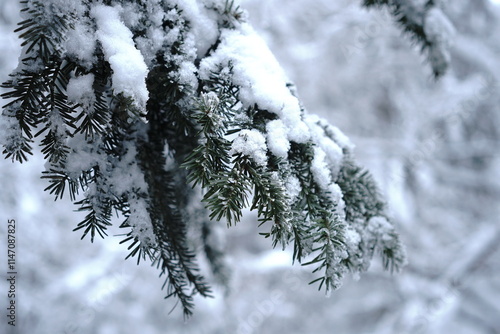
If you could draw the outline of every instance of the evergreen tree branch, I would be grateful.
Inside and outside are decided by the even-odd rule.
[[[411,0],[364,0],[363,5],[367,7],[387,7],[392,15],[405,33],[409,36],[421,46],[421,50],[426,53],[432,68],[434,76],[437,78],[445,74],[449,64],[448,39],[453,33],[453,27],[450,22],[437,6],[435,0],[419,1],[415,2]],[[434,17],[430,14],[432,10],[439,13],[438,18]],[[440,31],[436,31],[434,25],[438,25]],[[428,21],[434,21],[429,23]]]
[[[260,225],[270,223],[269,232],[263,234],[284,249],[293,241],[293,260],[313,267],[320,287],[328,292],[339,287],[346,270],[365,271],[374,253],[379,252],[387,269],[396,270],[404,264],[404,251],[395,230],[385,217],[386,208],[371,176],[354,163],[349,148],[342,144],[340,131],[310,120],[275,63],[245,21],[245,14],[233,0],[211,4],[206,23],[213,29],[210,41],[201,40],[195,15],[206,15],[207,10],[187,14],[184,2],[114,1],[71,1],[67,8],[55,2],[24,0],[23,21],[18,29],[23,40],[23,53],[19,67],[2,86],[8,90],[2,96],[10,101],[4,106],[3,119],[9,125],[3,150],[6,158],[23,162],[32,151],[32,141],[43,134],[41,153],[49,163],[42,177],[50,182],[46,189],[58,199],[66,195],[88,215],[75,227],[84,237],[106,236],[114,209],[125,219],[119,227],[129,229],[120,243],[128,243],[129,257],[151,260],[165,278],[166,296],[178,298],[186,317],[192,314],[195,294],[210,296],[210,290],[196,263],[196,252],[190,244],[187,231],[196,227],[201,233],[205,254],[222,282],[227,281],[220,250],[208,239],[213,237],[212,225],[224,218],[229,226],[240,221],[245,208],[256,209]],[[388,5],[408,32],[418,37],[427,49],[439,42],[429,37],[426,29],[411,17],[401,1],[366,1],[365,6]],[[203,219],[191,219],[189,209],[198,193],[202,193]],[[117,36],[111,36],[103,18],[112,13]],[[82,37],[81,51],[70,44],[68,35]],[[264,69],[257,78],[248,68],[260,69],[261,56]],[[203,2],[192,2],[192,6],[208,6]],[[135,16],[122,15],[132,10]]]

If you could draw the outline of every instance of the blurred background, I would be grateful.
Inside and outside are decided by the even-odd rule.
[[[221,223],[231,275],[230,286],[227,290],[215,286],[214,299],[198,299],[194,316],[185,322],[174,300],[164,300],[157,269],[124,258],[129,253],[116,235],[124,232],[113,226],[109,238],[91,243],[71,231],[81,219],[74,205],[65,200],[54,202],[53,197],[42,190],[48,185],[40,177],[44,162],[39,152],[23,165],[0,160],[1,259],[6,259],[6,219],[16,219],[18,279],[17,286],[17,333],[94,333],[98,334],[133,333],[238,333],[315,333],[319,334],[448,333],[463,334],[500,333],[500,6],[489,0],[457,0],[445,2],[445,11],[456,27],[451,66],[447,75],[436,81],[432,77],[430,68],[416,46],[401,34],[386,12],[361,9],[360,1],[344,0],[243,0],[242,5],[249,13],[249,20],[265,39],[297,88],[304,105],[309,112],[319,114],[344,131],[356,146],[357,157],[374,175],[388,200],[391,215],[407,247],[409,264],[401,274],[391,276],[375,261],[369,271],[358,281],[347,278],[343,287],[328,298],[307,283],[312,277],[298,266],[291,266],[291,254],[272,249],[269,241],[259,236],[255,216],[249,212],[245,221],[228,230]],[[18,62],[19,40],[12,31],[19,20],[17,0],[0,0],[0,77],[3,82]],[[6,260],[1,261],[2,310],[6,308]],[[11,333],[8,328],[2,311],[1,333]]]

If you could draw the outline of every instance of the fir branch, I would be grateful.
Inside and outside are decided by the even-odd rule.
[[[41,151],[44,155],[44,159],[48,160],[53,166],[64,166],[67,156],[69,152],[69,148],[66,144],[66,137],[59,134],[59,130],[56,126],[53,131],[52,128],[41,142],[42,147],[43,147]],[[45,129],[42,130],[45,131]]]
[[[309,230],[307,222],[304,218],[303,212],[297,212],[296,207],[292,214],[291,224],[292,226],[292,231],[293,247],[292,260],[293,264],[296,261],[301,263],[302,259],[309,254],[312,250],[307,244],[311,239],[309,235]]]
[[[202,202],[206,203],[206,207],[210,212],[210,219],[220,220],[224,217],[229,226],[240,221],[243,208],[248,207],[249,203],[249,197],[252,187],[252,181],[245,172],[243,167],[244,163],[241,156],[237,156],[232,160],[233,167],[220,173],[209,181],[211,182],[207,185],[208,190],[204,196]]]
[[[441,76],[446,72],[449,60],[447,55],[443,48],[448,48],[439,44],[443,41],[436,40],[434,36],[430,36],[426,33],[425,24],[426,16],[430,9],[436,6],[435,0],[427,0],[424,4],[420,6],[409,0],[364,0],[362,4],[366,7],[381,7],[386,6],[389,10],[405,34],[421,46],[422,52],[427,53],[428,59],[431,64],[435,79]]]
[[[272,222],[271,231],[265,237],[272,237],[272,244],[275,248],[279,243],[284,251],[292,237],[292,223],[291,218],[292,214],[285,188],[278,172],[269,172],[263,167],[258,166],[251,160],[249,164],[246,168],[250,180],[254,183],[253,200],[251,210],[257,209],[258,216],[260,222],[260,226],[267,222]]]
[[[222,12],[223,21],[223,25],[221,26],[228,28],[233,28],[237,22],[238,23],[244,22],[245,13],[241,8],[239,5],[235,5],[235,1],[233,0],[226,0],[224,6],[224,8]]]
[[[84,229],[81,239],[84,239],[86,235],[90,232],[91,243],[92,241],[93,243],[96,232],[102,238],[107,235],[106,231],[108,226],[111,226],[111,217],[112,207],[110,202],[101,198],[91,196],[75,203],[82,206],[77,211],[91,211],[86,216],[83,221],[79,223],[77,227],[73,231]]]
[[[42,112],[42,117],[40,121],[45,126],[34,136],[36,137],[48,130],[48,133],[42,141],[42,151],[45,155],[44,158],[54,165],[64,166],[69,149],[65,142],[70,133],[69,128],[76,128],[74,124],[75,119],[72,114],[75,109],[67,103],[66,88],[71,74],[76,66],[74,63],[57,60],[52,60],[45,71],[46,84],[48,88],[47,96],[45,100],[45,105],[41,108]]]
[[[121,241],[120,240],[120,244],[131,242],[127,248],[130,252],[125,259],[131,258],[133,257],[137,257],[137,265],[139,265],[141,260],[145,260],[146,256],[152,263],[155,259],[154,249],[148,247],[142,244],[137,238],[132,235],[132,230],[126,234],[126,238]],[[131,228],[131,225],[126,221],[119,227],[124,228]]]
[[[25,53],[27,57],[22,60],[25,62],[30,59],[41,59],[43,63],[47,63],[52,56],[59,53],[59,49],[58,44],[63,40],[68,27],[69,16],[61,13],[54,13],[50,15],[48,10],[45,9],[47,5],[40,1],[32,1],[24,0],[19,2],[24,6],[20,11],[29,14],[29,18],[19,23],[19,27],[14,32],[21,32],[20,37],[24,40],[21,46],[27,47]]]
[[[110,84],[111,68],[108,62],[105,61],[102,46],[98,43],[95,54],[96,60],[90,72],[94,77],[94,81],[92,85],[92,89],[94,93],[93,100],[91,105],[79,105],[81,112],[75,118],[74,124],[80,124],[74,133],[84,133],[86,140],[92,140],[96,137],[105,136],[110,120],[110,108],[108,101],[112,96],[110,89]],[[85,70],[77,69],[75,75],[87,74]]]
[[[5,144],[4,149],[2,153],[5,154],[5,158],[7,159],[11,157],[13,162],[16,160],[22,163],[27,160],[27,154],[32,155],[32,149],[31,144],[33,141],[21,135],[16,135],[15,138],[10,138],[8,143]]]
[[[357,165],[350,159],[345,159],[340,171],[337,182],[341,189],[343,194],[343,198],[346,204],[346,221],[353,222],[360,217],[364,222],[372,217],[384,215],[385,209],[385,202],[381,200],[382,197],[372,176],[365,170]]]
[[[319,290],[324,287],[327,294],[341,286],[341,279],[346,271],[341,262],[342,258],[347,258],[344,233],[345,227],[335,212],[337,203],[333,203],[326,192],[315,182],[311,169],[314,153],[312,143],[302,144],[292,143],[291,150],[289,157],[301,186],[300,200],[294,204],[294,211],[298,213],[305,212],[309,226],[295,225],[294,238],[305,238],[294,241],[294,259],[300,262],[305,254],[304,249],[308,243],[312,245],[310,252],[315,254],[312,260],[302,264],[303,266],[312,265],[317,265],[313,273],[319,272],[324,269],[323,275],[309,283],[311,284],[319,282]]]
[[[146,256],[152,263],[155,261],[155,256],[156,250],[154,241],[150,239],[150,242],[141,242],[139,234],[143,233],[145,231],[136,231],[137,225],[143,222],[132,221],[131,210],[128,198],[123,198],[122,201],[113,204],[117,209],[121,211],[122,215],[126,218],[119,227],[129,229],[129,233],[125,234],[125,238],[119,244],[130,242],[129,246],[127,248],[130,252],[125,259],[131,258],[136,256],[138,266],[141,260],[146,260]],[[134,199],[138,198],[147,199],[147,194],[134,191],[129,196]]]
[[[195,253],[188,243],[188,207],[195,192],[186,185],[199,186],[204,192],[203,201],[212,220],[226,219],[228,226],[241,220],[244,207],[256,210],[261,225],[270,221],[271,227],[265,236],[272,238],[273,248],[279,243],[284,249],[293,239],[293,261],[301,262],[312,252],[312,259],[302,265],[312,265],[320,277],[313,281],[328,292],[338,287],[347,268],[359,270],[359,263],[380,251],[385,266],[390,270],[399,268],[405,259],[401,244],[390,223],[376,219],[384,217],[385,207],[370,176],[350,161],[348,149],[344,148],[344,162],[337,180],[346,204],[345,218],[324,183],[314,179],[329,173],[313,163],[317,138],[301,144],[291,141],[288,155],[277,159],[266,147],[266,127],[269,121],[280,119],[279,115],[259,108],[257,102],[249,106],[240,99],[239,74],[234,74],[231,60],[216,68],[208,79],[201,80],[193,67],[201,63],[186,41],[193,28],[177,5],[137,3],[138,25],[130,28],[139,49],[150,27],[162,32],[178,31],[175,41],[165,38],[163,47],[143,57],[150,68],[146,81],[149,98],[145,110],[139,110],[133,98],[112,91],[113,72],[98,40],[92,64],[66,52],[64,41],[66,33],[79,18],[51,2],[24,0],[26,18],[17,30],[23,39],[24,53],[20,68],[2,87],[9,89],[2,97],[10,99],[2,112],[12,124],[4,149],[5,156],[23,162],[31,152],[33,138],[44,134],[41,151],[50,164],[42,177],[51,183],[45,188],[58,199],[66,192],[87,214],[74,230],[83,231],[82,239],[89,235],[92,243],[95,236],[106,237],[113,209],[125,217],[120,227],[131,229],[120,243],[128,243],[128,258],[137,256],[137,262],[148,257],[165,278],[166,298],[174,296],[180,301],[185,317],[192,314],[195,294],[210,296],[210,289],[199,272]],[[231,0],[213,7],[219,29],[238,29],[245,13]],[[208,242],[212,232],[208,222],[199,223],[206,256],[222,282],[226,280],[220,251]],[[427,42],[419,29],[398,5],[402,0],[366,1],[365,5],[392,5],[393,12],[410,33]],[[93,76],[93,84],[86,87],[85,98],[76,96],[79,101],[68,101],[68,82],[84,75]],[[357,250],[344,239],[353,227],[364,237]],[[243,149],[249,133],[257,135],[258,154],[248,153]],[[297,179],[302,190],[292,199],[286,193],[288,178]],[[168,13],[160,23],[150,19],[148,10],[160,7]],[[88,24],[93,22],[88,12],[94,2],[81,2],[88,10],[81,13]],[[222,34],[207,52],[207,57],[221,42]],[[131,176],[131,182],[116,181],[122,174]],[[70,159],[84,158],[91,160],[81,164]],[[75,201],[80,189],[85,192],[83,199]],[[47,10],[47,5],[55,5],[55,10]]]
[[[196,274],[198,269],[194,262],[194,255],[188,248],[186,242],[186,224],[178,210],[174,179],[172,175],[164,170],[164,163],[156,158],[151,158],[158,155],[162,156],[163,147],[161,140],[155,139],[154,130],[150,130],[150,141],[141,143],[138,157],[144,171],[146,181],[149,186],[149,198],[150,206],[149,210],[155,234],[158,240],[155,264],[161,271],[161,275],[167,276],[164,286],[167,286],[167,297],[176,296],[181,302],[185,316],[191,315],[193,306],[192,297],[193,293],[197,292],[205,296],[209,296],[210,290],[200,275]],[[185,290],[189,283],[193,285],[193,290],[190,294]]]
[[[84,229],[81,239],[83,240],[90,231],[91,242],[93,242],[96,233],[102,238],[107,235],[106,230],[111,225],[112,208],[122,208],[123,200],[118,198],[109,192],[108,181],[98,166],[95,166],[87,171],[83,171],[79,178],[79,183],[81,187],[85,192],[85,197],[81,200],[74,203],[80,206],[78,211],[89,211],[83,221],[81,221],[73,231]]]
[[[106,98],[101,89],[94,88],[95,93],[95,103],[91,106],[92,110],[86,109],[82,110],[75,118],[75,124],[81,123],[75,131],[75,133],[84,133],[86,140],[91,140],[98,136],[103,136],[106,131],[106,126],[109,121],[109,108],[106,102]]]
[[[40,121],[41,115],[40,109],[45,99],[44,90],[44,73],[38,72],[38,73],[25,70],[21,70],[18,74],[12,75],[14,78],[2,84],[2,88],[9,89],[13,89],[1,95],[5,99],[13,99],[4,106],[3,115],[11,118],[15,118],[20,131],[15,133],[13,137],[8,139],[3,153],[6,154],[6,158],[13,157],[11,158],[22,162],[27,160],[25,153],[31,154],[32,148],[30,144],[33,137],[32,128],[35,128]]]
[[[188,110],[180,107],[181,102],[190,92],[190,88],[181,85],[170,77],[171,73],[177,70],[176,65],[166,62],[163,56],[158,56],[156,65],[151,69],[146,80],[147,85],[150,96],[147,106],[147,110],[161,110],[161,113],[148,113],[147,118],[150,123],[159,123],[158,127],[159,135],[167,141],[169,146],[173,149],[173,154],[177,161],[183,161],[192,151],[197,145],[197,138],[196,131],[188,114]]]
[[[248,205],[248,195],[251,189],[251,185],[247,175],[243,174],[240,164],[241,157],[236,157],[231,161],[229,155],[231,143],[224,137],[230,124],[230,119],[233,115],[226,98],[220,99],[215,92],[202,94],[197,104],[197,110],[191,117],[200,126],[199,134],[203,138],[200,143],[186,159],[181,166],[189,171],[187,181],[195,186],[199,183],[202,187],[208,189],[204,196],[203,201],[210,212],[210,219],[220,220],[223,216],[229,225],[240,220],[242,209]]]
[[[61,170],[51,169],[43,172],[42,179],[48,179],[51,184],[44,189],[50,193],[55,195],[55,199],[56,201],[59,197],[61,200],[67,187],[69,194],[71,200],[74,201],[78,192],[79,185],[77,181],[68,176],[66,172]]]
[[[39,1],[20,1],[25,7],[20,11],[28,13],[29,18],[19,23],[19,28],[14,31],[21,33],[20,38],[24,40],[21,46],[25,47],[24,57],[21,61],[26,68],[20,70],[12,76],[15,78],[6,82],[1,87],[13,90],[3,94],[2,98],[13,99],[4,108],[10,108],[10,117],[14,114],[19,123],[22,133],[22,138],[11,138],[4,151],[7,157],[23,162],[26,158],[25,152],[31,154],[31,147],[29,143],[33,137],[31,130],[39,124],[47,121],[48,111],[57,109],[62,117],[66,125],[73,126],[71,114],[72,110],[66,103],[64,88],[73,68],[71,63],[62,63],[57,45],[64,40],[64,34],[67,29],[67,17],[54,14],[48,16],[44,4]],[[68,151],[60,134],[52,133],[48,134],[42,144],[45,148],[43,153],[54,163],[61,163]],[[51,125],[46,125],[36,136],[48,129]],[[60,133],[65,133],[63,129]]]
[[[313,243],[318,246],[312,249],[312,252],[317,254],[312,260],[303,264],[304,266],[311,265],[318,265],[312,272],[315,273],[324,270],[323,275],[308,284],[313,284],[319,282],[318,291],[324,287],[327,294],[339,288],[341,284],[341,280],[346,271],[341,262],[342,259],[347,257],[343,233],[344,227],[337,217],[331,211],[325,210],[320,211],[321,216],[315,219],[309,235],[313,238]]]
[[[193,294],[198,293],[204,296],[209,296],[210,290],[202,276],[198,274],[199,269],[195,263],[195,255],[189,248],[187,244],[187,227],[180,210],[183,198],[178,196],[178,189],[182,188],[186,181],[181,177],[179,181],[174,174],[179,174],[180,170],[174,166],[175,173],[167,171],[165,166],[166,158],[164,150],[166,142],[174,151],[174,156],[184,160],[186,148],[191,149],[190,140],[185,137],[192,132],[190,122],[184,115],[177,103],[184,97],[181,87],[171,84],[166,71],[166,65],[158,65],[148,76],[148,90],[160,93],[148,101],[148,114],[149,126],[147,138],[139,138],[138,145],[138,160],[148,186],[148,208],[157,242],[154,264],[161,270],[161,276],[166,275],[165,285],[167,289],[167,298],[174,295],[180,300],[186,317],[192,314],[193,302]],[[158,82],[163,83],[162,87],[157,85]],[[191,292],[187,291],[192,284]],[[167,114],[164,110],[170,110]]]
[[[400,271],[406,264],[406,253],[404,247],[400,241],[399,236],[395,231],[394,226],[384,217],[372,217],[366,224],[364,231],[362,249],[368,255],[368,259],[371,259],[374,253],[377,252],[381,254],[383,266],[385,270],[389,270],[391,273]]]
[[[162,287],[163,290],[166,287],[166,294],[165,299],[172,297],[176,297],[181,303],[185,319],[186,318],[192,315],[194,307],[194,300],[193,302],[194,291],[189,292],[185,291],[188,287],[188,281],[185,277],[185,273],[179,259],[174,256],[176,252],[170,253],[168,242],[159,246],[161,250],[153,262],[156,267],[161,270],[160,277],[166,275],[165,281]],[[210,292],[208,288],[203,287],[199,290],[202,295],[207,296]],[[189,276],[194,282],[199,278],[195,276]]]
[[[229,119],[232,115],[231,112],[219,109],[219,100],[216,95],[201,94],[202,96],[196,110],[191,117],[199,125],[200,129],[198,135],[202,135],[202,141],[185,160],[181,167],[185,168],[189,171],[187,182],[192,183],[194,188],[198,183],[204,188],[208,187],[217,174],[227,173],[230,162],[230,158],[228,152],[230,149],[230,142],[224,136],[228,126]]]

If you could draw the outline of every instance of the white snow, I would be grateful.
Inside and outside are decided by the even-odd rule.
[[[324,129],[317,123],[321,121],[318,116],[313,115],[309,116],[309,114],[305,119],[305,120],[309,127],[313,141],[325,152],[327,160],[328,160],[331,174],[334,180],[340,170],[343,158],[342,148],[330,138],[326,136]]]
[[[50,123],[50,130],[54,136],[58,139],[58,142],[65,142],[65,140],[68,136],[67,131],[67,129],[62,116],[60,112],[57,109],[49,113],[48,120],[49,125]]]
[[[147,205],[144,199],[135,197],[130,199],[129,198],[130,210],[129,222],[132,227],[131,235],[138,239],[143,247],[150,246],[156,244],[156,239],[150,217],[148,212]]]
[[[127,142],[126,153],[120,160],[119,162],[115,162],[114,167],[108,177],[109,184],[112,185],[111,191],[116,195],[119,196],[128,192],[132,189],[146,191],[148,187],[144,179],[144,175],[137,163],[137,151],[135,145],[131,142]]]
[[[109,193],[119,197],[127,193],[132,189],[146,192],[148,188],[147,184],[144,179],[144,175],[137,163],[137,151],[133,142],[126,142],[126,154],[118,160],[114,161],[112,168],[110,168],[109,159],[103,152],[97,149],[102,144],[97,137],[94,142],[90,143],[86,140],[84,134],[76,134],[68,140],[68,145],[72,150],[67,157],[66,170],[69,176],[75,179],[80,175],[82,171],[86,171],[95,166],[99,167],[101,173],[105,173],[109,187]]]
[[[330,137],[332,137],[333,141],[343,150],[349,151],[351,152],[354,150],[355,146],[347,136],[339,129],[337,127],[330,124],[324,120],[317,118],[321,124],[323,126],[327,129],[325,129],[326,134]],[[313,116],[307,115],[307,117],[315,117]]]
[[[114,5],[119,11],[122,22],[129,28],[137,27],[142,25],[141,18],[140,8],[138,7],[137,3],[125,3],[121,4]],[[149,20],[149,15],[148,18]]]
[[[146,64],[151,65],[156,56],[158,51],[159,51],[163,48],[164,44],[167,39],[168,35],[163,32],[162,29],[155,27],[149,27],[146,32],[146,37],[137,37],[135,41],[143,56]]]
[[[235,154],[240,153],[251,158],[254,162],[261,166],[265,166],[267,163],[267,158],[266,151],[267,153],[266,139],[262,133],[255,129],[249,130],[246,129],[241,131],[237,137],[233,141],[231,149],[230,154]]]
[[[148,92],[145,80],[149,70],[141,53],[135,46],[132,33],[125,25],[120,18],[118,8],[101,5],[95,5],[91,11],[91,15],[95,18],[97,26],[97,37],[102,44],[106,60],[109,62],[113,71],[112,80],[112,86],[116,93],[123,93],[126,97],[131,97],[140,109],[144,109],[148,98]]]
[[[15,117],[11,117],[4,114],[5,113],[0,113],[0,145],[7,147],[16,148],[21,148],[23,142],[23,138],[22,140],[23,134],[21,128],[18,121]]]
[[[141,16],[137,14],[140,10],[134,10],[137,5],[123,4],[124,9],[121,13],[127,26],[132,27],[142,24],[140,28],[146,29],[145,37],[140,36],[135,39],[136,44],[143,56],[147,65],[151,65],[157,54],[164,46],[168,33],[166,33],[162,27],[163,20],[166,16],[162,5],[156,0],[152,0],[143,3],[143,9],[145,12],[143,15],[144,23],[140,20]]]
[[[270,151],[276,156],[282,158],[287,158],[290,147],[290,143],[287,137],[287,130],[283,122],[279,119],[270,121],[266,124],[267,140],[268,146]]]
[[[96,148],[100,143],[99,139],[92,143],[87,142],[83,134],[75,134],[74,136],[68,139],[67,145],[72,149],[67,158],[66,165],[66,171],[71,178],[76,179],[79,177],[82,171],[86,171],[94,166],[98,165],[102,170],[106,170],[106,157],[96,152]]]
[[[208,113],[209,114],[213,114],[217,109],[219,105],[220,101],[216,93],[214,92],[209,92],[207,93],[202,93],[200,97],[203,110],[203,111]]]
[[[94,35],[91,31],[89,23],[84,23],[83,18],[82,21],[78,21],[74,23],[74,29],[69,29],[66,33],[65,47],[69,56],[76,57],[80,62],[84,67],[89,68],[94,64],[94,54],[96,46],[96,40]]]
[[[337,184],[333,182],[332,175],[332,169],[327,162],[327,155],[324,150],[320,147],[316,146],[314,149],[314,156],[313,160],[311,164],[311,171],[313,175],[314,180],[319,186],[325,192],[332,202],[336,204],[336,212],[341,218],[345,218],[345,203],[343,200],[343,196],[341,188]],[[340,164],[339,167],[334,170],[340,170]]]
[[[299,195],[302,190],[299,179],[295,176],[293,175],[289,175],[286,180],[285,185],[286,193],[289,198],[291,203],[292,203],[297,199]]]
[[[328,194],[331,200],[335,203],[336,203],[336,211],[339,216],[343,219],[345,218],[345,203],[343,199],[343,194],[341,189],[339,185],[333,182],[329,185],[328,190]]]
[[[356,250],[358,246],[361,241],[361,237],[359,233],[351,227],[346,227],[344,234],[346,246],[347,246],[349,250]]]
[[[386,218],[379,216],[375,216],[377,217],[372,217],[369,221],[367,226],[367,230],[374,234],[378,234],[383,235],[390,233],[394,229],[392,225],[388,222]]]
[[[193,89],[197,89],[198,85],[198,81],[196,75],[197,70],[193,62],[189,61],[183,61],[180,65],[178,71],[178,80],[179,84],[187,86]]]
[[[168,45],[172,45],[179,37],[180,33],[180,28],[176,26],[168,31],[165,36],[165,40]],[[162,33],[163,35],[163,30]]]
[[[94,74],[89,74],[76,77],[72,77],[69,81],[67,85],[67,96],[69,101],[75,103],[82,105],[82,107],[87,108],[91,106],[94,102],[95,98],[94,93],[92,86],[94,81]]]
[[[309,129],[301,118],[301,110],[298,99],[292,95],[287,86],[287,79],[281,67],[265,43],[248,24],[242,23],[238,30],[230,30],[226,29],[221,32],[221,43],[215,52],[209,57],[202,60],[200,67],[200,78],[208,79],[212,71],[216,71],[219,64],[227,67],[231,64],[233,71],[233,82],[240,87],[239,98],[245,108],[256,105],[261,109],[277,114],[282,121],[287,131],[287,138],[298,143],[303,143],[310,139]]]
[[[217,41],[218,31],[217,17],[216,12],[207,9],[204,4],[196,0],[173,0],[169,2],[173,5],[177,5],[180,10],[182,15],[188,21],[190,28],[191,26],[190,32],[193,36],[198,58],[204,57],[211,46]]]
[[[318,147],[314,147],[314,156],[313,160],[311,164],[311,171],[313,175],[314,181],[319,185],[322,190],[327,191],[329,190],[329,186],[331,183],[331,175],[328,166],[326,162],[326,154],[322,149]]]
[[[56,0],[43,0],[44,8],[47,16],[54,15],[63,15],[69,13],[76,15],[81,14],[85,11],[85,4],[81,1]],[[27,1],[35,4],[36,4],[36,1]]]

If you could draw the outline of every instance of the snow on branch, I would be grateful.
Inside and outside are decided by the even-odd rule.
[[[27,159],[34,136],[42,136],[42,151],[49,163],[43,177],[51,183],[46,189],[58,198],[67,194],[88,215],[75,227],[85,235],[105,237],[113,211],[120,212],[124,220],[120,227],[127,229],[123,242],[129,243],[130,257],[149,258],[164,277],[167,296],[179,298],[185,317],[192,314],[195,294],[210,296],[210,289],[196,262],[196,249],[205,249],[215,274],[227,281],[219,256],[215,256],[206,238],[204,247],[194,247],[187,230],[200,229],[206,237],[217,221],[224,220],[230,225],[241,221],[245,207],[256,211],[273,246],[293,247],[293,260],[313,267],[319,287],[328,293],[341,286],[344,275],[350,272],[356,275],[367,270],[374,253],[379,254],[388,269],[400,269],[405,263],[404,249],[392,224],[387,218],[385,205],[370,174],[356,164],[351,143],[339,129],[324,120],[309,114],[301,104],[282,69],[264,42],[245,20],[245,14],[233,0],[166,1],[109,0],[104,3],[87,0],[61,1],[24,0],[24,20],[20,28],[24,49],[20,65],[3,87],[9,89],[3,96],[12,99],[4,108],[2,124],[10,128],[2,136],[5,156],[22,162]],[[421,34],[431,50],[444,43],[442,31],[444,16],[437,11],[422,10],[422,16],[410,14],[402,2],[394,1],[391,5],[411,31]],[[189,214],[193,201],[199,201],[207,212],[196,219]],[[440,74],[444,64],[435,68]]]

